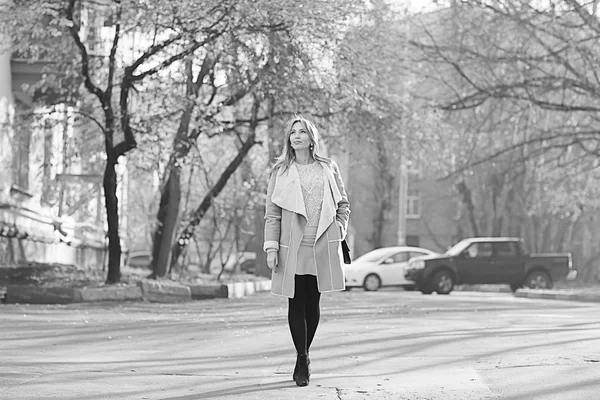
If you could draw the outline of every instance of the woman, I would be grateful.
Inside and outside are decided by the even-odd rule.
[[[333,161],[318,154],[319,144],[319,133],[314,124],[302,117],[296,116],[286,126],[283,152],[271,173],[267,193],[264,249],[267,253],[267,263],[272,272],[272,284],[271,293],[289,298],[288,321],[297,356],[293,377],[298,386],[308,386],[310,377],[309,352],[320,318],[320,293],[330,291],[340,291],[345,289],[342,260],[341,242],[346,236],[350,212],[349,203],[338,167]]]

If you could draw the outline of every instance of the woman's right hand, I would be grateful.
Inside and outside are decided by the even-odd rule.
[[[274,272],[276,273],[277,272],[278,262],[278,252],[276,251],[271,251],[267,253],[267,264],[270,269]]]

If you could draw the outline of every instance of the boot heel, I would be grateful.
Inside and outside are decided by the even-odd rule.
[[[297,385],[301,387],[309,385],[310,381],[310,360],[308,355],[298,355],[297,360],[298,370],[297,374],[294,375],[294,379]]]

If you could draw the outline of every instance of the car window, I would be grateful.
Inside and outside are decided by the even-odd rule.
[[[409,257],[408,258],[409,253],[407,252],[401,252],[393,255],[392,258],[394,262],[394,263],[407,262]]]
[[[473,243],[467,248],[465,252],[468,257],[473,258],[490,257],[492,254],[492,248],[491,243],[486,243],[482,242],[480,243]]]
[[[515,242],[498,242],[493,244],[494,252],[496,255],[501,256],[513,256],[517,255],[517,250],[518,250]]]
[[[385,248],[380,248],[371,251],[357,258],[354,262],[372,262],[380,260],[381,258],[390,253],[390,250]]]
[[[414,257],[425,256],[430,254],[431,253],[416,251],[411,251],[409,254],[409,259]]]

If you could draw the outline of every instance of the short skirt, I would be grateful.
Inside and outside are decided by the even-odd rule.
[[[316,240],[317,226],[306,226],[303,235],[298,252],[298,261],[296,271],[296,275],[317,275],[317,269],[314,248]]]

